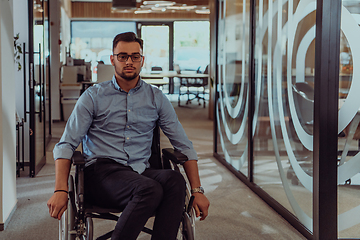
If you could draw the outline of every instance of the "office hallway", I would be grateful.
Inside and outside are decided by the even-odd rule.
[[[253,240],[262,239],[267,240],[272,239],[276,240],[287,239],[305,239],[304,237],[246,186],[212,156],[213,148],[213,122],[208,119],[208,108],[204,108],[193,103],[188,107],[178,107],[175,101],[173,105],[184,128],[199,155],[199,167],[201,180],[207,196],[211,203],[208,218],[204,221],[196,221],[196,240],[215,240],[246,239]],[[25,175],[17,179],[17,187],[18,205],[5,231],[0,232],[0,239],[9,240],[58,239],[58,221],[49,217],[46,203],[52,194],[54,185],[54,166],[51,153],[53,145],[58,141],[63,131],[64,123],[54,123],[52,143],[48,150],[47,163],[35,178],[30,178]],[[101,230],[111,228],[115,226],[104,221],[99,223],[95,229],[95,237]],[[166,138],[161,137],[161,148],[168,147],[169,143]],[[145,240],[150,239],[149,235],[141,234],[138,239]]]

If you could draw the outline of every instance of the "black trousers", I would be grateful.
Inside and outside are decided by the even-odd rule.
[[[168,169],[147,169],[141,174],[133,171],[131,167],[125,166],[110,159],[98,159],[95,163],[90,166],[85,168],[85,200],[100,207],[120,209],[122,212],[112,235],[112,240],[135,240],[150,217],[155,216],[152,239],[155,240],[169,240],[176,239],[176,237],[184,207],[185,193],[186,183],[181,173]]]

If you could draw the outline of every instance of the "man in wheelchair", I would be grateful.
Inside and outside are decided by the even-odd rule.
[[[112,235],[112,239],[136,239],[148,219],[155,214],[152,239],[161,239],[168,240],[175,239],[179,226],[184,207],[185,191],[185,181],[181,173],[168,169],[151,169],[149,163],[153,133],[153,129],[158,125],[169,139],[174,148],[188,157],[183,166],[191,187],[191,192],[194,197],[193,206],[197,217],[204,221],[208,214],[209,201],[203,193],[198,172],[197,155],[183,128],[179,122],[171,104],[165,95],[157,88],[142,81],[139,75],[144,62],[143,49],[143,41],[132,32],[117,34],[113,41],[113,54],[110,59],[115,71],[112,80],[97,84],[87,89],[80,97],[67,123],[61,139],[54,149],[55,169],[56,175],[54,195],[48,201],[49,212],[52,218],[60,219],[67,207],[68,197],[68,181],[71,164],[70,160],[76,148],[82,143],[85,166],[84,175],[86,200],[100,207],[123,209]]]

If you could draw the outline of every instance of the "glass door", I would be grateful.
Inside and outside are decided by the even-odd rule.
[[[44,70],[44,78],[43,85],[44,91],[43,95],[44,97],[43,103],[44,107],[43,106],[44,112],[44,132],[45,148],[51,139],[51,100],[50,89],[51,85],[50,76],[50,52],[49,29],[49,12],[48,1],[44,1],[43,4],[44,15],[43,42],[44,40],[43,49],[43,56],[44,62],[43,60]]]
[[[360,97],[358,93],[359,87],[357,62],[360,61],[357,59],[360,54],[356,36],[359,33],[358,16],[360,12],[360,2],[357,1],[343,0],[342,5],[340,51],[340,62],[339,85],[338,102],[339,106],[338,119],[339,119],[338,126],[338,185],[337,189],[338,201],[338,235],[340,238],[353,239],[359,238],[360,234],[360,217],[358,213],[360,206],[358,199],[358,192],[360,185],[360,109]]]
[[[49,83],[49,70],[48,66],[49,62],[48,31],[47,17],[45,22],[45,15],[48,16],[47,12],[48,8],[47,6],[48,2],[37,0],[33,2],[33,6],[29,5],[29,18],[33,23],[29,30],[29,73],[30,79],[29,83],[30,125],[30,166],[29,173],[30,177],[34,177],[46,162],[46,146],[50,139],[50,119],[49,102],[49,96],[46,92],[47,86]]]

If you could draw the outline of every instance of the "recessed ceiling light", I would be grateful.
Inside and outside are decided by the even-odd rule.
[[[168,9],[177,10],[191,10],[196,8],[196,6],[188,6],[184,5],[182,6],[171,6],[167,7]]]
[[[194,11],[198,14],[210,14],[210,10],[208,9],[202,9],[200,10],[199,10]]]
[[[176,4],[175,2],[167,1],[144,1],[143,4],[146,5],[154,5],[158,7],[161,6],[171,6]]]
[[[133,12],[136,14],[141,14],[150,13],[153,11],[149,10],[137,10]]]
[[[152,7],[151,10],[158,11],[166,11],[166,8],[162,7]]]

